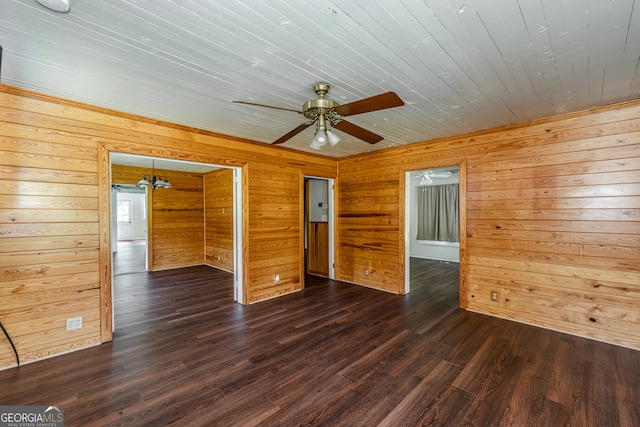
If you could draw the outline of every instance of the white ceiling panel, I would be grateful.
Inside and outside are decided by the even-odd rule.
[[[218,2],[207,0],[72,0],[69,13],[52,12],[32,0],[4,0],[0,6],[0,44],[4,48],[1,81],[6,84],[72,100],[269,144],[307,120],[293,112],[232,103],[236,100],[300,110],[305,101],[316,98],[311,86],[320,80],[332,85],[328,97],[344,104],[393,90],[405,102],[404,106],[347,117],[349,121],[385,138],[374,146],[337,130],[343,140],[335,147],[323,146],[321,154],[340,157],[636,99],[640,96],[640,9],[634,0],[341,0],[242,0]],[[310,127],[283,144],[287,147],[309,152],[314,129]]]

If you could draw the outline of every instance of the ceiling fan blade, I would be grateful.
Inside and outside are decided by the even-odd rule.
[[[404,105],[404,102],[393,92],[388,92],[336,107],[335,110],[340,116],[348,116],[385,109]]]
[[[338,123],[332,126],[337,129],[369,143],[374,144],[384,139],[384,138],[361,127],[349,122],[343,120]]]
[[[314,121],[310,121],[312,122],[308,122],[304,123],[278,139],[271,144],[280,144],[285,142],[294,136],[301,132],[314,123]]]
[[[242,101],[231,101],[234,103],[263,107],[281,110],[295,112],[301,114],[304,112],[296,110],[280,107],[261,104]]]

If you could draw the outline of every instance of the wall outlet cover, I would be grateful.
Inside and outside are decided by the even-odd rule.
[[[75,317],[77,318],[73,318],[67,319],[66,324],[66,330],[68,331],[72,330],[81,329],[82,327],[82,317]]]

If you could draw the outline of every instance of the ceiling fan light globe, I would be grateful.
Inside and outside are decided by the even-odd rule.
[[[310,148],[317,150],[318,150],[327,143],[327,137],[324,131],[317,131],[314,138],[310,144]]]
[[[332,147],[338,144],[341,140],[341,139],[338,135],[333,132],[329,130],[328,129],[326,133],[327,135],[328,141],[330,145]]]
[[[319,137],[320,132],[318,132],[312,141],[309,147],[315,150],[320,150],[326,143],[326,138]]]
[[[319,145],[316,141],[315,139],[311,142],[310,147],[310,148],[316,150],[320,150],[322,147],[322,145]]]
[[[327,136],[325,132],[320,130],[316,132],[316,134],[314,139],[318,139],[317,140],[320,144],[325,145],[327,141]]]

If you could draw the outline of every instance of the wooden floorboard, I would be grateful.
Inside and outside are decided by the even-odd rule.
[[[249,306],[233,303],[233,275],[205,266],[155,272],[135,273],[135,267],[123,269],[115,281],[115,330],[113,342],[0,372],[0,405],[64,405],[67,426],[300,426],[403,426],[424,425],[447,426],[639,426],[640,418],[640,352],[458,309],[458,264],[411,259],[412,290],[406,297],[308,275],[304,291]]]

